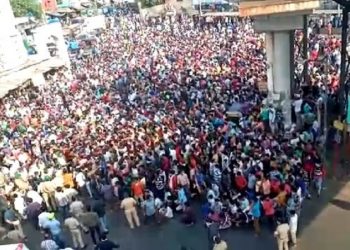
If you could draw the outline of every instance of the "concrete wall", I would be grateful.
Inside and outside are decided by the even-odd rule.
[[[24,47],[23,40],[20,34],[15,27],[15,19],[9,0],[0,0],[0,21],[1,25],[0,40],[0,72],[3,71],[10,70],[19,66],[24,63],[27,59],[27,53]]]
[[[47,42],[54,41],[57,47],[57,57],[64,62],[65,66],[70,67],[70,62],[67,45],[65,43],[62,27],[60,23],[50,23],[52,24],[47,24],[39,27],[33,30],[34,38],[34,42],[36,45],[37,52],[39,57],[43,60],[49,58],[50,56],[47,45]]]

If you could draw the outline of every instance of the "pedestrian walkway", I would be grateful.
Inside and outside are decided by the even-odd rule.
[[[341,182],[330,180],[327,184],[327,189],[322,195],[319,202],[306,203],[306,208],[302,210],[307,214],[303,214],[301,234],[299,234],[300,240],[297,250],[311,250],[315,249],[320,250],[346,250],[350,249],[350,239],[348,235],[350,231],[350,182]]]

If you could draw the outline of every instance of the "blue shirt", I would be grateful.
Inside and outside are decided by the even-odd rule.
[[[251,213],[254,218],[259,218],[261,215],[261,206],[259,201],[256,201],[253,205],[251,211]]]
[[[4,214],[4,218],[6,221],[10,221],[12,222],[17,220],[15,213],[12,209],[7,209]]]
[[[144,204],[145,212],[146,216],[151,216],[155,214],[155,203],[153,198],[150,199],[146,200],[145,199]]]
[[[44,225],[42,226],[46,229],[50,229],[49,230],[52,235],[59,235],[61,232],[61,226],[59,221],[55,219],[50,220],[46,221]]]
[[[253,189],[255,188],[256,180],[256,176],[251,174],[250,176],[249,174],[248,181],[248,185],[247,185],[249,189]]]
[[[178,199],[180,204],[183,204],[187,202],[187,198],[185,192],[183,188],[180,188],[178,191]]]

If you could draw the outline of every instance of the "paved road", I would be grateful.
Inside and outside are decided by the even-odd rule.
[[[346,250],[350,249],[350,238],[347,236],[350,231],[350,183],[330,180],[327,183],[327,188],[321,198],[315,198],[304,203],[302,212],[299,239],[298,250]],[[179,223],[178,218],[173,219],[167,223],[160,225],[143,226],[134,230],[130,230],[124,217],[120,210],[109,214],[108,219],[110,227],[110,233],[109,238],[119,243],[122,250],[179,250],[181,245],[189,247],[193,250],[204,250],[208,249],[208,244],[206,236],[206,230],[203,224],[199,223],[193,227],[185,227]],[[272,250],[277,249],[275,241],[271,232],[264,228],[260,237],[255,237],[251,228],[243,228],[241,229],[232,229],[222,232],[222,237],[229,243],[230,249],[258,250]],[[34,231],[29,225],[25,225],[25,231],[29,237],[29,246],[31,250],[37,250],[42,238],[41,234]],[[89,245],[88,249],[93,249],[90,238],[86,237],[86,241]],[[70,243],[70,235],[66,236]]]

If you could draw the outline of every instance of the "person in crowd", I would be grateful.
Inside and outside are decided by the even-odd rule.
[[[275,233],[274,231],[274,236],[276,237],[279,250],[288,250],[289,248],[288,244],[289,240],[290,227],[289,227],[288,223],[284,222],[282,222],[278,220],[277,223],[277,227]]]
[[[47,220],[43,225],[43,229],[47,230],[50,234],[51,234],[52,238],[60,248],[64,248],[65,247],[65,243],[63,239],[62,232],[61,224],[55,217],[54,213],[50,213],[48,216]]]
[[[40,246],[41,250],[58,250],[59,248],[59,247],[55,241],[51,238],[50,234],[46,233],[44,235],[44,239],[41,243]]]
[[[83,202],[79,200],[75,197],[73,195],[72,200],[69,206],[69,211],[75,218],[79,218],[79,215],[84,212],[85,208],[85,206]]]
[[[25,210],[25,214],[28,220],[36,230],[39,230],[39,222],[38,218],[41,211],[42,206],[38,202],[34,202],[32,198],[27,198],[28,205],[27,206]]]
[[[298,220],[298,215],[295,210],[291,210],[293,211],[290,211],[289,225],[290,231],[290,238],[292,243],[295,248],[297,244],[297,238]]]
[[[74,248],[79,249],[77,248],[84,249],[88,246],[85,243],[84,245],[81,229],[81,224],[75,217],[71,216],[70,216],[64,220],[64,225],[69,231],[71,235],[73,243]]]
[[[145,224],[149,224],[151,222],[155,221],[156,208],[155,204],[155,200],[152,193],[150,192],[146,192],[145,200],[143,203],[144,216]]]
[[[213,250],[227,250],[228,248],[228,246],[226,242],[219,237],[221,236],[214,236],[214,245]]]
[[[181,222],[187,226],[191,226],[195,224],[196,222],[196,218],[195,213],[193,209],[190,205],[189,202],[187,202],[183,205],[185,205],[185,208],[184,208],[181,220]]]
[[[124,213],[127,220],[131,229],[135,228],[134,227],[134,225],[135,223],[138,228],[140,226],[140,222],[139,217],[137,211],[137,206],[136,208],[137,203],[135,199],[131,197],[125,197],[122,201],[120,205],[120,208],[124,210]]]
[[[270,228],[270,229],[275,230],[275,201],[273,200],[268,196],[262,201],[262,205],[264,213],[264,214],[269,224]]]
[[[11,204],[8,204],[8,208],[5,210],[4,215],[4,220],[6,224],[7,224],[10,229],[14,229],[19,231],[23,236],[24,234],[19,216],[16,214],[14,210],[11,206]]]
[[[79,221],[85,231],[86,228],[89,232],[93,243],[96,247],[98,241],[101,237],[100,222],[99,217],[97,213],[92,211],[91,206],[88,205],[85,212],[79,214]]]
[[[252,214],[253,218],[254,228],[256,236],[259,236],[261,231],[260,226],[260,220],[262,207],[261,209],[261,203],[260,199],[256,197],[253,201],[251,205],[250,212]]]
[[[101,237],[101,241],[96,245],[95,250],[109,250],[116,249],[120,247],[119,245],[108,239],[107,240],[107,235],[105,234],[104,233]]]
[[[213,221],[209,218],[207,218],[205,224],[207,228],[208,244],[208,249],[211,250],[213,249],[214,245],[214,237],[220,236],[219,231],[219,224]]]
[[[96,212],[99,218],[100,224],[103,231],[104,232],[108,232],[107,224],[106,213],[106,207],[105,202],[100,199],[97,197],[95,197],[93,202],[92,207],[93,211]]]
[[[66,218],[67,218],[69,210],[69,199],[67,195],[64,192],[62,187],[57,187],[56,191],[54,196],[55,196],[56,203],[58,206],[58,210],[62,216],[64,220]]]

